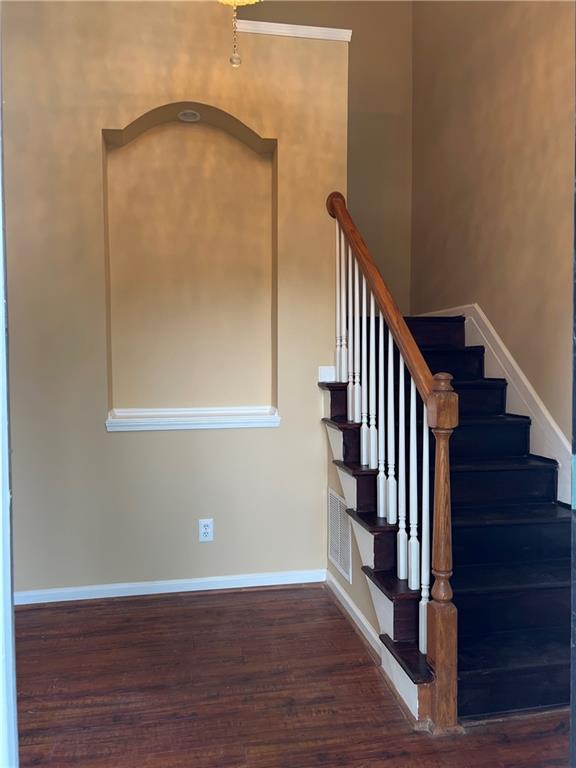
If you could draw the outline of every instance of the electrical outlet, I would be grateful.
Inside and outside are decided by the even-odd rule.
[[[199,519],[198,523],[199,529],[199,542],[203,543],[213,541],[214,537],[213,526],[213,519]]]

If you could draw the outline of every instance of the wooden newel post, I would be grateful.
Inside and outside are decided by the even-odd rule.
[[[428,643],[427,658],[435,673],[431,694],[431,719],[434,731],[443,732],[457,728],[457,610],[452,601],[453,594],[450,579],[452,575],[452,535],[449,443],[452,432],[458,423],[458,397],[452,388],[450,374],[437,372],[434,376],[434,385],[428,404],[429,424],[434,434],[436,443],[432,556],[432,573],[435,579],[431,594],[431,601],[428,605]]]

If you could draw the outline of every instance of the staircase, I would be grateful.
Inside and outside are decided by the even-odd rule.
[[[506,413],[506,380],[484,377],[484,347],[466,346],[464,317],[411,317],[397,325],[407,328],[432,376],[449,372],[458,401],[458,425],[453,432],[448,455],[434,456],[450,438],[450,429],[433,429],[436,439],[427,440],[426,393],[413,385],[419,359],[411,365],[393,328],[393,311],[362,296],[363,281],[371,268],[354,276],[349,263],[354,256],[361,261],[357,231],[345,231],[348,223],[343,215],[337,217],[340,259],[338,289],[341,293],[337,331],[337,363],[340,382],[319,385],[329,393],[329,410],[324,420],[380,626],[383,664],[416,718],[449,725],[455,711],[460,721],[569,704],[570,656],[570,509],[557,501],[557,462],[530,453],[530,418]],[[435,592],[442,613],[431,614],[429,560],[432,547],[432,570],[442,582],[442,593]],[[375,454],[365,434],[373,425],[381,437]],[[456,605],[458,620],[439,626],[451,605]],[[357,369],[360,373],[360,409],[354,391]],[[419,564],[407,551],[416,540]],[[436,702],[430,711],[428,688],[435,692]],[[343,346],[353,371],[342,363]],[[350,354],[348,343],[354,344],[359,360]],[[377,279],[371,276],[368,290],[377,288]],[[354,302],[354,292],[359,284],[362,298]],[[381,491],[380,481],[388,482],[388,491]],[[347,252],[348,273],[341,266]],[[395,498],[390,506],[390,479]],[[434,526],[433,546],[427,532]],[[450,685],[450,665],[456,669]],[[439,513],[445,525],[437,525]],[[451,643],[458,655],[451,656]]]

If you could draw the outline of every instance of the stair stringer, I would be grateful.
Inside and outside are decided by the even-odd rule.
[[[428,714],[420,702],[427,700],[428,684],[415,684],[389,650],[380,642],[379,651],[382,670],[389,684],[416,721],[423,722],[427,720]],[[363,574],[366,580],[379,625],[379,633],[388,635],[391,639],[395,640],[394,602],[388,598]],[[352,528],[363,566],[374,567],[374,536],[355,521],[351,520]],[[337,471],[347,508],[356,510],[357,496],[357,479],[337,467]],[[340,430],[325,423],[333,460],[343,460],[343,436]],[[357,615],[361,612],[355,607],[351,609],[352,602],[339,586],[335,589],[337,582],[330,582],[330,586],[349,617],[355,624],[359,624]],[[365,634],[364,626],[360,626],[361,633]],[[362,625],[366,623],[366,618],[362,616]]]

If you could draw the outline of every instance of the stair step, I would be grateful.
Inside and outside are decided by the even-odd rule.
[[[570,697],[570,630],[566,627],[543,627],[527,630],[503,631],[495,632],[487,636],[463,638],[459,645],[458,660],[459,675],[458,696],[459,716],[469,718],[549,707],[568,705]]]
[[[380,639],[384,646],[393,656],[415,685],[416,684],[422,684],[431,682],[434,678],[432,670],[428,664],[425,655],[421,653],[415,643],[397,642],[393,641],[387,634],[380,635]]]
[[[557,482],[557,461],[530,454],[524,457],[503,457],[496,459],[458,460],[451,463],[451,486],[453,506],[498,504],[519,502],[552,502],[556,500]]]
[[[319,388],[330,393],[330,417],[347,419],[347,383],[341,382],[321,382],[318,384]]]
[[[557,461],[533,455],[522,457],[503,457],[496,459],[475,459],[457,460],[451,463],[451,487],[452,505],[457,506],[473,506],[493,504],[531,502],[552,502],[556,499],[557,479]],[[362,495],[363,503],[358,502],[358,508],[365,510],[375,509],[377,470],[358,464],[335,460],[334,464],[342,470],[356,478],[358,493]],[[434,466],[430,465],[431,483],[433,483]]]
[[[390,571],[396,568],[397,536],[397,525],[389,525],[383,520],[377,517],[374,512],[358,512],[355,510],[347,509],[347,513],[353,521],[357,523],[363,528],[373,537],[373,566],[375,570]]]
[[[526,456],[529,452],[530,428],[531,421],[528,417],[511,414],[505,414],[496,416],[477,416],[464,418],[454,431],[450,444],[451,458],[476,457],[481,458],[507,456]],[[343,433],[344,461],[348,463],[360,463],[360,424],[348,421],[342,418],[324,418],[323,422]],[[422,422],[420,417],[417,426],[418,449],[421,454],[421,426]],[[431,455],[434,456],[435,440],[430,443]],[[409,435],[408,411],[406,417],[406,435]],[[409,447],[408,439],[406,448],[408,456]]]
[[[377,571],[367,566],[363,566],[362,570],[365,574],[383,593],[389,599],[393,601],[420,601],[420,590],[413,590],[409,589],[407,580],[401,580],[397,578],[394,572],[386,571]]]
[[[571,511],[568,506],[558,503],[543,504],[526,504],[490,507],[455,508],[452,513],[453,529],[453,556],[455,569],[472,564],[532,561],[570,558],[571,549],[570,529],[571,525]]]
[[[493,378],[481,378],[477,379],[463,380],[453,379],[452,385],[459,397],[459,414],[461,419],[466,416],[475,414],[496,415],[504,413],[506,408],[507,383],[505,379]]]
[[[487,635],[494,631],[531,628],[543,626],[568,626],[570,621],[570,559],[548,561],[473,565],[461,566],[455,570],[452,579],[454,602],[458,610],[459,637],[470,635]]]
[[[384,613],[392,616],[393,629],[392,635],[397,642],[416,643],[418,635],[418,621],[420,594],[420,590],[409,590],[407,580],[400,581],[396,576],[394,571],[379,571],[367,566],[363,566],[362,571],[376,588],[375,593],[382,597],[373,597],[377,615],[382,608],[381,603],[387,603]]]
[[[484,375],[484,346],[471,346],[461,349],[445,346],[421,347],[421,351],[432,373],[445,372],[450,373],[455,380],[473,380],[482,379]]]
[[[418,346],[449,346],[463,349],[465,345],[465,316],[440,317],[426,316],[407,316],[405,320]]]
[[[511,414],[489,416],[463,417],[458,427],[454,430],[450,442],[450,454],[452,459],[457,459],[463,457],[491,457],[524,456],[529,453],[530,443],[530,430],[531,422],[528,417]]]

